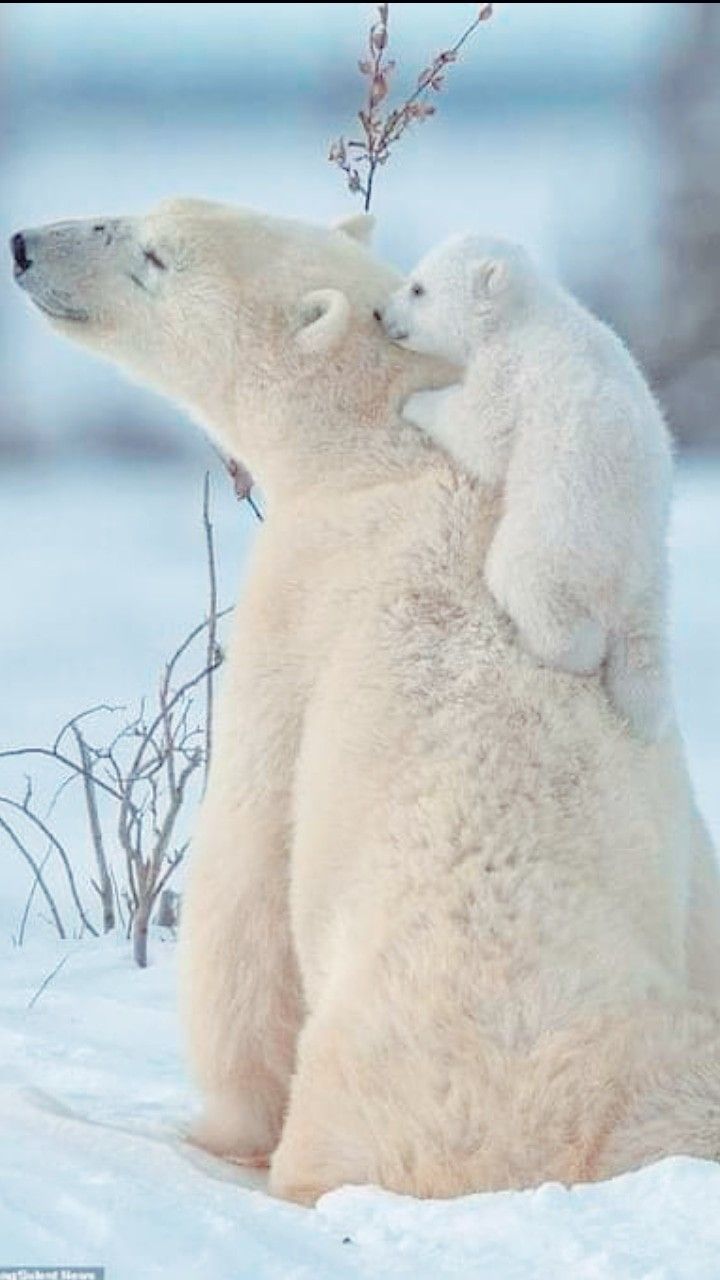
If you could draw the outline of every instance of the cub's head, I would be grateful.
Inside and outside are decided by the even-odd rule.
[[[383,321],[389,337],[411,350],[443,357],[458,363],[466,363],[483,336],[517,311],[527,297],[536,270],[522,246],[504,240],[472,235],[460,235],[447,240],[427,254],[411,273],[409,278],[393,295],[383,312]]]
[[[323,467],[329,471],[373,463],[377,470],[402,447],[391,416],[409,389],[448,380],[434,363],[398,350],[387,338],[377,316],[400,277],[373,256],[366,245],[372,223],[361,215],[329,229],[199,200],[166,200],[145,216],[63,222],[17,233],[11,242],[16,281],[52,325],[64,335],[120,363],[128,372],[185,404],[232,455],[246,462],[262,482]]]

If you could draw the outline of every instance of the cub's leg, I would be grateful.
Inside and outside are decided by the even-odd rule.
[[[639,610],[629,620],[623,631],[610,636],[605,678],[608,696],[617,713],[628,722],[631,729],[641,740],[652,741],[661,735],[669,719],[669,678],[665,657],[665,646],[661,627],[662,619]]]
[[[580,604],[540,540],[532,537],[531,532],[507,515],[501,519],[486,559],[485,578],[488,588],[502,611],[508,614],[516,627],[523,645],[543,664],[577,674],[589,674],[598,670],[604,658],[607,641],[606,629]]]

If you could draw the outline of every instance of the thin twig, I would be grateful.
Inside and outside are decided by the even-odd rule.
[[[66,953],[43,981],[28,1003],[26,1007],[29,1011],[33,1007],[50,983],[68,961],[71,953]]]
[[[98,870],[99,881],[98,890],[101,902],[103,917],[103,932],[108,933],[115,927],[113,896],[96,796],[95,781],[89,748],[78,725],[78,719],[69,723],[77,744],[83,768],[83,780],[85,800],[92,845]]]
[[[413,123],[421,123],[435,113],[436,109],[426,96],[440,91],[444,83],[447,68],[456,61],[461,50],[479,26],[493,15],[493,4],[482,5],[473,20],[451,47],[439,53],[417,78],[416,87],[403,103],[383,116],[380,110],[390,91],[390,82],[396,63],[387,57],[390,4],[377,4],[377,18],[370,26],[367,55],[358,63],[361,74],[368,80],[366,102],[358,113],[363,135],[361,140],[347,140],[342,136],[331,145],[328,159],[345,173],[349,190],[363,197],[365,212],[370,210],[377,168],[388,162],[392,146]]]
[[[48,905],[51,915],[59,936],[63,941],[67,936],[55,902],[42,874],[42,868],[20,839],[16,832],[4,818],[0,815],[0,829],[4,830],[6,834],[22,856],[29,863],[34,875],[34,881],[39,887]]]
[[[252,493],[248,492],[245,499],[253,512],[258,522],[264,522],[265,517],[256,502]]]
[[[264,517],[255,500],[252,493],[254,482],[252,475],[242,464],[227,455],[217,446],[211,442],[211,446],[217,455],[232,481],[235,495],[239,501],[246,501],[259,522],[263,522]]]
[[[38,756],[50,759],[68,768],[80,776],[84,774],[83,768],[75,761],[61,753],[49,748],[35,747],[8,749],[0,752],[0,759],[6,759],[27,756]],[[94,780],[98,786],[117,800],[123,799],[121,795],[111,786],[95,776]]]
[[[74,874],[66,851],[57,837],[30,807],[28,801],[22,804],[5,795],[0,795],[0,802],[25,816],[30,823],[40,830],[56,851],[63,865],[70,890],[71,895],[82,924],[94,936],[98,936],[97,931],[88,918],[86,914],[78,892]]]
[[[106,712],[111,714],[115,714],[120,711],[125,710],[125,706],[119,705],[115,706],[103,703],[91,707],[72,717],[65,722],[57,734],[53,744],[53,752],[58,750],[62,739],[68,731],[74,730],[80,722],[100,712]]]
[[[169,791],[172,796],[176,787],[176,781],[173,724],[172,713],[168,708],[170,679],[172,670],[169,664],[166,664],[164,675],[160,685],[159,696],[159,703],[162,716],[163,742],[163,750],[157,754],[157,762],[158,768],[153,768],[144,774],[145,778],[150,782],[153,801],[157,793],[157,785],[155,775],[163,763],[163,757],[165,762]]]
[[[17,939],[17,945],[21,947],[24,943],[25,934],[30,911],[40,879],[38,874],[34,874],[21,917],[18,930]],[[50,844],[43,860],[39,865],[39,872],[42,873],[52,853],[52,847]]]
[[[126,922],[116,877],[112,866],[110,866],[110,873],[114,892],[117,917],[124,932],[126,928]]]
[[[142,740],[135,757],[128,778],[134,781],[143,777],[140,764],[154,733],[161,727],[165,712],[161,710],[153,720],[150,726],[142,735]],[[204,669],[187,680],[177,689],[167,703],[167,711],[172,710],[189,691],[207,678],[207,668]],[[214,670],[221,665],[222,658],[218,653],[212,666]],[[223,610],[218,615],[219,619],[231,610]]]
[[[205,713],[205,749],[203,790],[206,789],[210,765],[212,749],[214,711],[214,673],[217,654],[217,616],[218,604],[217,575],[214,542],[214,532],[210,514],[210,475],[207,471],[204,478],[203,497],[203,525],[204,529],[208,580],[208,620],[206,658]]]

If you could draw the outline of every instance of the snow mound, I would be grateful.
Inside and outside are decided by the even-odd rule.
[[[260,1179],[205,1156],[184,1143],[181,1130],[194,1105],[184,1078],[174,1008],[174,946],[155,944],[153,967],[143,973],[132,967],[124,942],[107,941],[44,945],[4,954],[0,984],[0,1265],[105,1265],[108,1280],[395,1280],[714,1280],[720,1276],[720,1165],[677,1158],[606,1183],[566,1189],[552,1183],[534,1191],[469,1196],[452,1201],[418,1201],[369,1188],[348,1187],[326,1195],[314,1212],[271,1200]],[[30,1009],[28,1005],[45,978],[64,956],[67,960]]]

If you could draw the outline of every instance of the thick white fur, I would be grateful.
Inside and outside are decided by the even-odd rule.
[[[397,286],[397,276],[344,233],[195,202],[178,202],[120,225],[86,265],[95,232],[85,223],[29,233],[30,296],[86,320],[56,319],[58,328],[189,404],[228,451],[247,462],[267,491],[268,511],[233,625],[210,780],[195,841],[182,922],[182,1002],[192,1068],[205,1102],[197,1139],[233,1160],[271,1161],[271,1189],[304,1202],[344,1182],[368,1182],[427,1196],[602,1177],[672,1152],[720,1156],[719,873],[694,805],[677,732],[643,746],[611,712],[597,676],[578,678],[533,662],[477,572],[497,529],[500,501],[402,420],[400,408],[413,391],[456,379],[457,371],[389,343],[373,315]],[[147,288],[127,280],[128,264],[147,275]],[[163,271],[142,257],[149,246],[166,263]]]
[[[504,511],[485,563],[485,580],[498,603],[510,615],[528,649],[542,661],[572,672],[589,673],[605,662],[606,685],[613,705],[641,737],[653,738],[664,729],[670,711],[665,646],[666,531],[671,481],[671,450],[663,418],[633,359],[618,337],[558,284],[537,269],[520,246],[476,236],[460,236],[434,249],[418,266],[385,311],[387,329],[415,350],[444,355],[468,368],[460,387],[413,396],[404,413],[484,483],[504,486]]]

